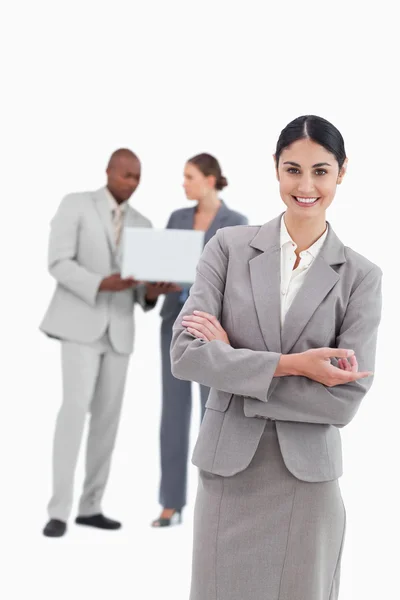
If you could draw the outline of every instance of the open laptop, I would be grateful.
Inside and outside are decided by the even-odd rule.
[[[155,282],[169,282],[184,286],[191,286],[195,280],[197,264],[203,251],[205,233],[201,231],[176,229],[160,229],[124,227],[122,243],[122,258],[121,277],[125,278],[131,276],[140,281]]]

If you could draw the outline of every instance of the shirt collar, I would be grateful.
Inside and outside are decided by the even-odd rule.
[[[114,212],[117,207],[119,207],[123,213],[126,211],[127,203],[126,201],[120,204],[118,204],[114,197],[108,189],[109,188],[105,187],[105,192],[109,202],[111,212]]]
[[[280,240],[280,246],[281,248],[288,243],[292,244],[294,249],[298,247],[297,246],[291,237],[287,229],[284,219],[284,215],[283,214],[281,219]],[[321,249],[322,246],[325,241],[328,231],[328,224],[324,233],[318,238],[314,244],[304,251],[309,253],[315,258]]]

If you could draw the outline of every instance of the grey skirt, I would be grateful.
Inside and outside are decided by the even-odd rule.
[[[345,529],[345,512],[338,481],[311,483],[298,480],[288,470],[283,462],[274,422],[266,421],[266,427],[255,455],[247,469],[231,477],[221,477],[201,470],[195,509],[192,581],[190,600],[334,600],[338,598],[341,556]]]

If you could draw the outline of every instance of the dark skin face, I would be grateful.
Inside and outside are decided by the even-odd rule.
[[[135,191],[139,184],[141,173],[141,166],[139,160],[134,157],[127,155],[120,155],[122,156],[117,156],[112,159],[106,171],[107,175],[107,186],[109,190],[114,197],[116,201],[120,204],[128,200]]]

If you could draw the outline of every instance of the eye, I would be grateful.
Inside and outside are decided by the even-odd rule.
[[[324,169],[317,169],[315,172],[315,173],[317,176],[321,176],[327,174],[327,171]]]
[[[291,167],[287,169],[287,172],[291,174],[296,174],[300,173],[299,169],[298,169],[294,167]]]

